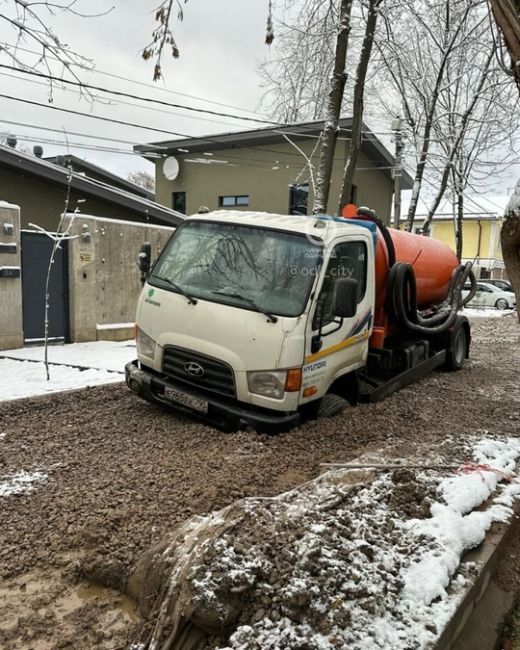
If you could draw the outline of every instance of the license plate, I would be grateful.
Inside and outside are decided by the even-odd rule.
[[[208,413],[208,402],[171,387],[165,387],[164,395],[167,400],[171,401],[204,413]]]

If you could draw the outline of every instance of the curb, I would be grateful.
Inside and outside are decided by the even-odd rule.
[[[478,568],[478,575],[468,586],[460,604],[435,645],[435,650],[495,650],[499,647],[501,633],[504,621],[511,611],[515,600],[515,593],[506,591],[496,582],[497,569],[500,561],[506,558],[504,553],[511,538],[520,533],[520,518],[515,512],[509,522],[492,526],[483,543],[476,549],[470,551],[464,556],[463,563],[475,563]]]

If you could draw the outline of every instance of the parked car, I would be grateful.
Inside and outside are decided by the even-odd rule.
[[[512,284],[508,281],[500,279],[484,279],[486,280],[482,280],[482,282],[493,285],[504,291],[513,292]]]
[[[516,299],[515,294],[511,291],[505,291],[492,284],[487,282],[479,281],[477,284],[477,291],[474,298],[468,303],[467,307],[494,307],[498,309],[512,309],[516,307]],[[463,295],[466,295],[470,288],[470,285],[464,287]]]

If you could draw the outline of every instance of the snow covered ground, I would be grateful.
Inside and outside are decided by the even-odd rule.
[[[49,347],[48,355],[50,363],[50,380],[47,381],[43,360],[44,356],[44,346],[30,347],[0,352],[0,374],[10,380],[0,383],[0,401],[32,396],[102,384],[118,382],[124,380],[124,365],[135,357],[135,345],[133,341],[118,342],[100,341],[98,342],[69,344]]]
[[[520,456],[520,441],[516,438],[480,438],[468,444],[466,459],[457,470],[408,467],[377,472],[344,469],[333,471],[286,494],[270,499],[246,499],[225,509],[189,521],[182,537],[192,545],[188,554],[176,538],[164,555],[173,554],[166,562],[169,584],[198,604],[197,614],[208,613],[208,620],[220,620],[215,612],[229,612],[229,602],[240,608],[232,594],[240,594],[243,604],[238,623],[229,637],[220,638],[215,646],[222,650],[274,650],[279,647],[366,650],[419,650],[433,647],[464,596],[466,585],[473,580],[474,563],[460,564],[465,552],[480,545],[493,522],[507,522],[514,514],[511,506],[520,493],[515,463]],[[415,517],[409,509],[423,501]]]
[[[461,314],[465,315],[469,318],[495,318],[507,316],[515,313],[515,310],[500,310],[493,307],[487,308],[471,308],[467,307],[462,310]]]

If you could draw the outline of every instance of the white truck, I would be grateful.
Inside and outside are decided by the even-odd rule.
[[[360,210],[359,219],[277,215],[262,213],[222,211],[189,217],[179,226],[150,270],[149,246],[145,245],[139,257],[144,285],[138,303],[136,321],[137,359],[126,366],[126,383],[138,396],[197,416],[228,432],[248,425],[260,431],[282,431],[296,426],[302,418],[333,415],[352,402],[379,399],[442,363],[458,370],[469,352],[470,324],[456,313],[462,303],[460,289],[471,275],[468,269],[459,266],[453,254],[440,243],[443,272],[427,273],[427,299],[417,306],[409,283],[416,280],[410,261],[419,245],[428,268],[424,247],[432,240],[387,229],[371,212]],[[404,234],[408,250],[395,255]],[[388,305],[390,281],[392,285],[393,306]]]

